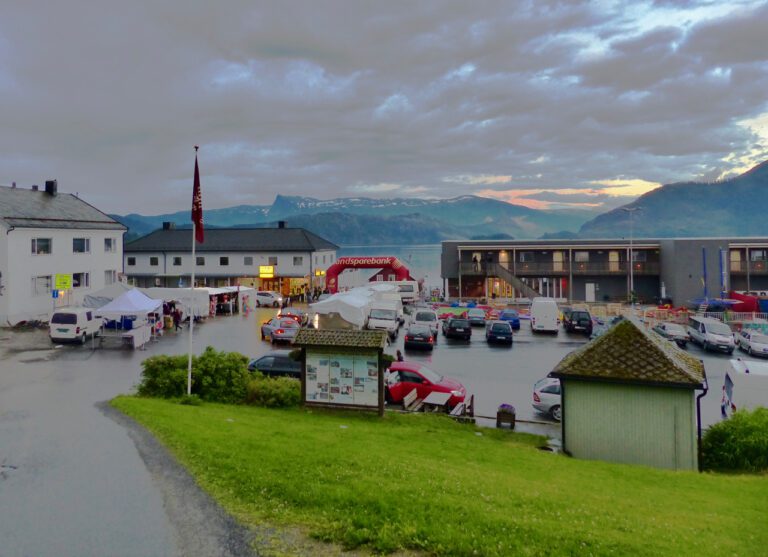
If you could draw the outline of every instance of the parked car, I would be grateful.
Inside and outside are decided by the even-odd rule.
[[[530,308],[531,328],[532,332],[548,332],[557,334],[559,327],[559,320],[560,314],[556,302],[553,298],[541,297],[537,297],[532,300]]]
[[[292,342],[301,326],[291,317],[275,317],[262,324],[261,331],[262,340],[270,339],[272,343],[281,342]]]
[[[566,331],[583,333],[589,336],[592,332],[593,325],[591,316],[589,312],[584,310],[573,310],[568,312],[564,318],[564,326]]]
[[[509,322],[513,330],[520,330],[520,320],[518,310],[506,309],[499,312],[498,320]]]
[[[478,308],[472,308],[467,311],[467,317],[471,326],[485,326],[486,316],[486,311]]]
[[[436,311],[429,309],[419,309],[414,312],[412,322],[415,324],[425,325],[429,327],[436,339],[439,327],[439,322]]]
[[[533,396],[533,408],[542,413],[548,414],[557,421],[561,421],[561,389],[559,380],[550,378],[545,378],[540,380],[534,385]]]
[[[735,348],[735,342],[733,333],[728,325],[716,319],[697,316],[691,316],[688,322],[687,331],[693,343],[701,345],[705,351],[712,350],[717,350],[732,354]]]
[[[744,329],[737,335],[736,340],[740,349],[746,352],[751,356],[753,355],[768,356],[768,336],[759,331]]]
[[[301,362],[291,359],[289,355],[290,351],[282,350],[284,351],[274,351],[270,352],[265,355],[251,361],[248,366],[249,371],[258,371],[267,376],[274,377],[278,377],[283,376],[287,377],[300,378],[301,374]]]
[[[472,331],[471,326],[468,320],[469,319],[453,317],[446,320],[443,324],[442,329],[443,335],[447,338],[457,338],[469,341],[471,337]]]
[[[255,298],[255,300],[257,307],[265,306],[268,307],[280,307],[283,302],[283,296],[277,292],[265,291],[257,291]]]
[[[301,326],[306,326],[309,320],[309,314],[305,311],[299,308],[290,307],[292,308],[287,308],[279,312],[277,316],[279,318],[289,318],[293,319]]]
[[[451,408],[464,401],[466,396],[466,388],[457,381],[443,376],[431,369],[421,364],[413,362],[400,361],[394,362],[390,365],[385,392],[387,401],[391,403],[401,403],[404,397],[416,388],[418,398],[422,399],[434,392],[451,393],[448,403]]]
[[[680,348],[685,348],[690,338],[685,328],[680,324],[665,322],[657,324],[653,329],[653,331],[665,338],[676,343]]]
[[[430,350],[434,349],[435,339],[435,335],[429,326],[420,324],[414,324],[409,327],[404,338],[404,347],[406,350],[416,348],[420,348]]]
[[[95,337],[99,335],[102,319],[97,319],[93,313],[95,311],[89,308],[77,307],[64,308],[56,309],[50,320],[49,327],[49,336],[52,342],[76,342],[84,344],[87,337]]]
[[[488,344],[497,343],[512,345],[513,341],[513,332],[511,324],[506,321],[495,320],[486,323],[485,334],[486,340]]]

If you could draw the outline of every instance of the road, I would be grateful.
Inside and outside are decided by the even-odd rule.
[[[238,555],[246,551],[248,533],[242,531],[205,496],[152,438],[106,411],[103,403],[120,393],[129,393],[140,378],[141,361],[150,355],[186,353],[187,331],[168,334],[141,352],[112,347],[93,350],[87,345],[52,348],[44,331],[13,333],[0,331],[0,517],[0,552],[3,556],[166,555]],[[525,321],[511,348],[486,346],[481,328],[477,328],[471,344],[441,338],[433,353],[405,352],[406,359],[421,361],[441,373],[459,379],[476,398],[477,414],[493,416],[499,403],[512,403],[517,409],[519,419],[547,420],[531,408],[532,385],[550,371],[564,355],[586,342],[582,336],[561,332],[554,336],[532,336]],[[268,342],[260,341],[259,325],[278,311],[261,307],[248,316],[218,317],[196,328],[194,351],[199,354],[208,344],[219,350],[235,350],[254,357],[273,349]],[[728,355],[704,354],[698,347],[690,347],[689,352],[704,360],[712,391],[702,401],[702,420],[705,426],[719,420],[720,391]],[[387,350],[392,355],[402,344],[403,332]],[[547,431],[558,432],[554,425]]]

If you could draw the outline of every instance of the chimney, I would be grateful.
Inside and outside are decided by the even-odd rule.
[[[176,226],[177,225],[173,222],[163,222],[163,230],[175,230]]]
[[[280,229],[284,229],[286,224],[285,221],[281,220],[282,221],[278,221],[278,228]]]
[[[38,191],[38,185],[32,185],[32,191]]]
[[[57,194],[57,180],[53,179],[55,180],[47,180],[45,183],[45,193],[51,196],[56,196]]]

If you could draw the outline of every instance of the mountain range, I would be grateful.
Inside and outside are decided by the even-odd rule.
[[[762,236],[768,233],[765,221],[768,214],[768,160],[736,178],[715,183],[693,182],[667,184],[641,196],[631,203],[594,217],[594,213],[586,211],[537,210],[492,199],[469,195],[448,199],[433,200],[404,198],[378,199],[360,197],[323,200],[307,197],[277,195],[272,205],[242,205],[220,209],[206,210],[204,219],[206,227],[269,227],[283,221],[290,227],[303,227],[339,245],[400,245],[429,244],[451,239],[600,238],[638,237]],[[180,226],[189,225],[190,213],[186,211],[152,216],[136,214],[111,216],[128,227],[127,241],[161,227],[163,222],[173,222]]]

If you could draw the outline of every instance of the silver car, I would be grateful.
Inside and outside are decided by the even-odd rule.
[[[287,317],[275,317],[262,324],[261,331],[261,336],[262,340],[270,339],[272,343],[283,342],[292,343],[294,340],[300,328],[299,324],[293,318]]]
[[[559,380],[550,378],[546,378],[539,381],[534,385],[533,398],[533,407],[538,411],[542,413],[547,414],[557,421],[561,421],[561,389]]]
[[[768,336],[759,331],[744,329],[736,336],[737,343],[740,349],[746,352],[751,356],[756,355],[764,356],[768,357]]]
[[[258,307],[262,306],[271,307],[280,307],[283,302],[283,296],[277,292],[265,291],[257,291],[255,298],[255,302]]]

